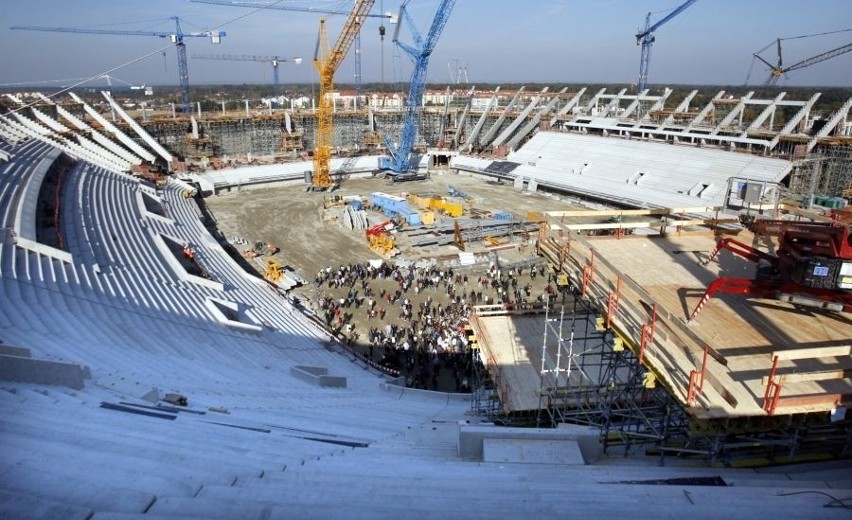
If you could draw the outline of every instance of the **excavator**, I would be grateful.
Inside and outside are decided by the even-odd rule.
[[[745,219],[744,223],[756,236],[777,237],[779,245],[775,254],[765,252],[729,237],[719,241],[704,265],[708,264],[724,249],[758,264],[756,279],[732,278],[720,278],[712,282],[690,316],[689,321],[693,320],[713,296],[718,293],[726,293],[781,300],[798,305],[807,306],[842,312],[852,312],[852,227],[848,224],[762,219]]]

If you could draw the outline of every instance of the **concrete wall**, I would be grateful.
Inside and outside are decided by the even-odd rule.
[[[486,425],[472,425],[460,424],[459,429],[458,454],[462,459],[479,461],[483,461],[483,444],[485,439],[506,439],[536,441],[576,441],[586,463],[594,462],[599,459],[602,451],[599,429],[581,426],[567,426],[554,429],[501,427]]]
[[[84,387],[84,379],[91,377],[88,369],[75,364],[35,359],[9,355],[0,355],[0,380],[7,381],[63,386],[79,390]]]
[[[293,366],[291,369],[291,375],[303,381],[323,387],[343,388],[347,388],[347,381],[346,377],[328,375],[328,371],[325,367],[305,366]]]
[[[402,376],[381,384],[381,388],[386,391],[398,393],[401,397],[403,394],[416,395],[420,398],[432,398],[450,401],[473,401],[473,394],[469,393],[451,393],[406,387],[406,378]]]
[[[13,356],[19,357],[30,358],[31,356],[31,352],[29,349],[25,348],[6,345],[0,345],[0,355]]]

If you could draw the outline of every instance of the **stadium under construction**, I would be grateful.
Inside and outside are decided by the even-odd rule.
[[[852,98],[826,107],[817,91],[799,99],[773,88],[771,97],[648,87],[641,88],[545,87],[426,91],[420,104],[395,109],[326,92],[315,108],[169,113],[129,110],[110,92],[92,96],[8,93],[0,101],[0,411],[0,515],[12,517],[203,517],[216,518],[564,517],[570,513],[661,516],[753,517],[754,510],[790,518],[834,518],[847,513],[850,478],[852,375]],[[436,391],[441,355],[454,343],[432,335],[433,390],[417,383],[351,330],[389,331],[393,353],[408,356],[408,337],[395,329],[429,295],[417,318],[438,328],[430,303],[467,312],[449,331],[462,336],[470,371],[454,391]],[[488,283],[500,298],[461,303]],[[510,291],[525,272],[530,284]],[[419,275],[426,285],[406,293]]]

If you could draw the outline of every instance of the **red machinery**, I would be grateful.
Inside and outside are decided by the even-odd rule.
[[[779,237],[778,254],[767,253],[730,238],[721,239],[704,265],[708,263],[724,248],[759,265],[756,279],[720,278],[710,284],[689,319],[693,319],[713,295],[719,292],[782,300],[798,304],[845,312],[852,312],[852,230],[851,226],[834,223],[803,222],[780,220],[754,220],[746,224],[757,235]]]
[[[370,247],[378,254],[386,258],[392,257],[395,250],[395,242],[389,230],[393,228],[393,222],[389,220],[373,226],[366,230],[366,237]]]

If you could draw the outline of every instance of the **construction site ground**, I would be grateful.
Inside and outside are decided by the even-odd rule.
[[[717,356],[708,360],[709,381],[692,412],[704,418],[763,415],[764,394],[774,355],[779,354],[778,374],[784,379],[779,408],[792,413],[827,409],[835,395],[841,402],[849,392],[848,361],[852,325],[845,316],[829,312],[798,309],[792,304],[722,295],[711,300],[696,321],[688,326],[691,348],[666,352],[651,350],[648,355],[681,401],[685,403],[690,369],[701,369],[701,349],[707,344]],[[367,245],[364,231],[346,230],[334,217],[339,209],[323,209],[326,193],[306,192],[303,185],[280,188],[260,188],[206,199],[226,237],[275,243],[282,250],[274,256],[309,281],[293,291],[314,306],[320,296],[343,297],[345,289],[317,288],[312,282],[319,269],[381,259]],[[595,297],[604,298],[615,286],[615,271],[635,283],[660,305],[657,333],[660,338],[677,338],[684,329],[684,320],[715,276],[754,277],[754,266],[725,252],[705,268],[699,262],[714,248],[714,237],[706,232],[697,236],[672,236],[660,238],[628,237],[623,239],[596,237],[587,243],[613,267],[594,280],[602,285]],[[348,179],[333,195],[366,197],[376,191],[399,195],[405,192],[446,196],[450,186],[471,196],[464,215],[510,212],[522,218],[529,212],[562,211],[581,208],[576,199],[517,190],[510,183],[498,184],[469,176],[444,174],[419,182],[395,184],[383,178]],[[537,352],[541,350],[541,326],[511,327],[525,321],[509,316],[488,327],[495,344],[490,349],[526,350],[527,354],[509,363],[529,376],[528,384],[516,383],[510,391],[522,391],[530,402],[516,403],[519,410],[533,404],[533,392],[539,385]],[[535,257],[535,235],[513,237],[498,248],[485,242],[467,244],[465,248],[487,261],[464,269],[474,277],[488,270],[487,255],[497,248],[501,264]],[[434,260],[442,266],[459,259],[459,249],[452,245],[415,247],[403,231],[396,235],[400,255],[395,260]],[[622,307],[632,309],[639,324],[651,318],[642,296],[634,301],[624,293]],[[362,336],[356,348],[366,349],[366,331],[378,322],[369,322],[367,312],[354,311],[353,323]],[[532,296],[543,293],[548,278],[525,279],[533,285]],[[579,243],[570,249],[580,266],[590,262]],[[389,309],[384,323],[402,324],[396,309]],[[453,390],[452,382],[445,379],[440,383],[441,390]],[[446,293],[432,293],[436,302],[445,303]],[[608,219],[592,217],[584,222],[603,222]],[[499,341],[505,331],[514,341]],[[676,321],[673,329],[664,324],[669,318]],[[375,222],[382,216],[370,213]],[[411,298],[418,305],[418,297]]]
[[[446,197],[450,186],[472,197],[465,205],[465,217],[490,212],[510,212],[524,219],[529,212],[561,211],[580,208],[576,200],[544,193],[531,193],[518,190],[508,183],[498,184],[465,175],[433,174],[428,180],[408,183],[393,183],[387,179],[371,178],[348,179],[332,193],[306,192],[303,185],[245,190],[207,198],[206,203],[215,216],[219,228],[229,240],[246,241],[248,244],[234,244],[240,250],[249,249],[257,241],[272,243],[281,248],[274,258],[306,279],[309,283],[291,290],[316,311],[320,296],[344,297],[346,289],[317,288],[313,282],[319,269],[383,259],[368,247],[365,232],[346,229],[335,218],[340,208],[324,209],[324,198],[333,195],[342,196],[359,195],[365,198],[377,191],[397,195],[407,192],[423,195],[432,194]],[[449,265],[458,261],[460,249],[452,245],[416,247],[411,245],[412,239],[400,231],[395,237],[400,254],[392,260],[433,260],[440,265]],[[505,243],[495,248],[502,264],[536,257],[534,233],[529,236],[504,237],[499,240]],[[355,310],[352,321],[361,336],[355,347],[363,352],[366,348],[366,330],[380,324],[375,320],[369,321],[366,311]],[[432,296],[435,302],[446,306],[446,292],[429,292],[408,296],[416,307],[425,296]],[[530,279],[527,270],[523,282],[532,284],[532,297],[543,292],[547,283],[547,275]],[[483,242],[466,244],[466,251],[472,252],[480,259],[488,255],[493,244]],[[489,265],[487,261],[467,268],[454,268],[460,273],[467,273],[472,278],[485,273]],[[383,323],[403,324],[396,311],[389,309]],[[394,285],[390,280],[376,280],[371,285],[375,291]],[[444,390],[454,390],[454,382],[444,376],[438,385]],[[380,221],[381,214],[370,211],[371,220]],[[261,264],[250,260],[261,272]],[[493,298],[496,292],[485,292]]]

